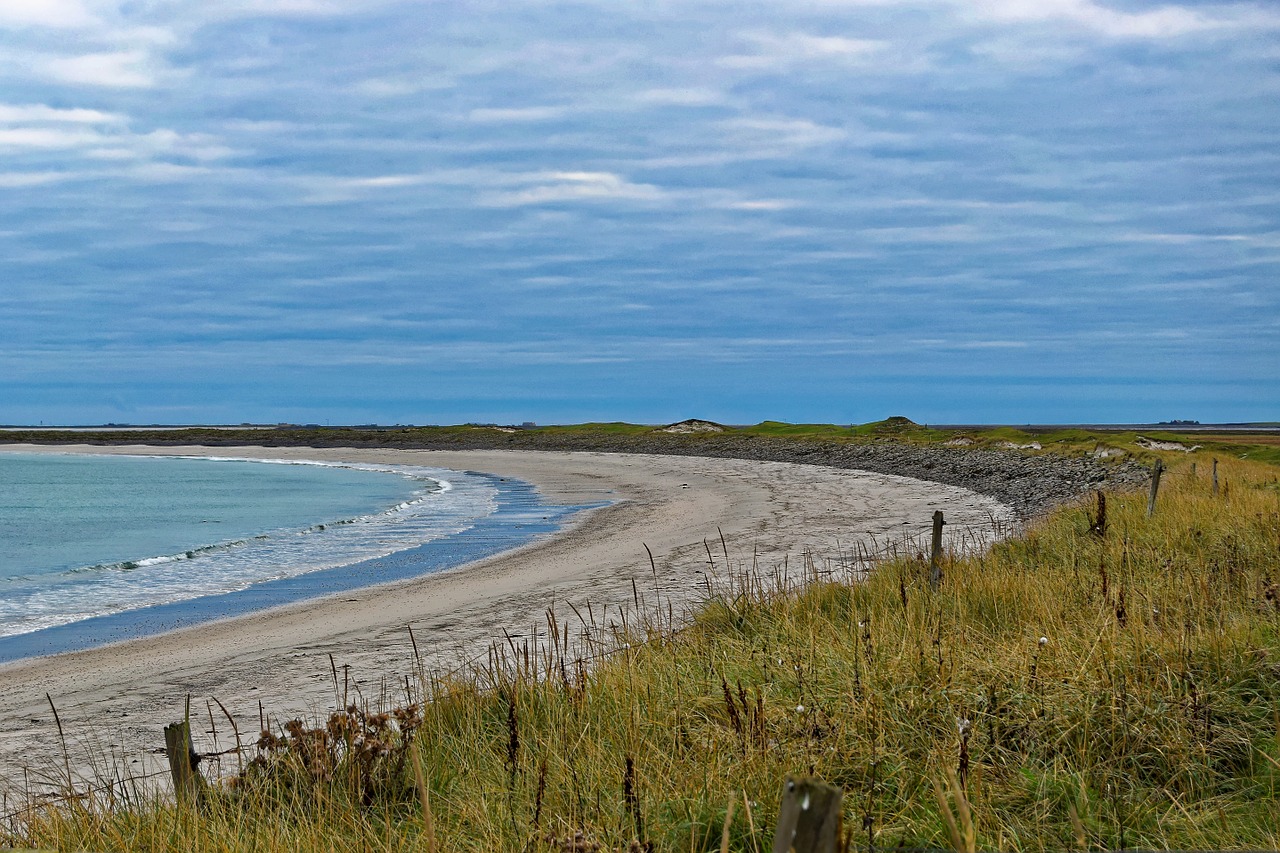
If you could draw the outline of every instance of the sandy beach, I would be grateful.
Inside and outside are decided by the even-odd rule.
[[[802,566],[807,558],[826,570],[847,571],[859,544],[885,546],[926,530],[934,509],[944,510],[955,544],[991,536],[993,520],[1008,525],[1014,514],[997,501],[962,488],[889,475],[789,463],[707,458],[568,452],[268,448],[12,447],[16,451],[175,454],[414,464],[490,473],[527,480],[553,501],[580,505],[612,500],[609,506],[579,514],[564,531],[520,548],[445,572],[100,648],[0,666],[0,786],[18,794],[64,762],[46,693],[52,697],[68,736],[69,761],[76,775],[146,774],[162,766],[162,727],[181,716],[185,697],[191,695],[197,751],[213,751],[206,709],[211,698],[222,702],[249,740],[257,736],[260,702],[273,721],[325,713],[335,703],[329,656],[348,670],[352,692],[374,702],[415,670],[409,625],[430,668],[449,668],[483,655],[493,639],[544,630],[547,609],[573,619],[568,603],[599,612],[632,604],[632,579],[644,593],[659,587],[664,604],[687,605],[706,592],[707,574],[726,569],[721,534],[732,566]],[[227,725],[215,707],[220,749],[232,745]],[[656,558],[656,582],[645,548]]]

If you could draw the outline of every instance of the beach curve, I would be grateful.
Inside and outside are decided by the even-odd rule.
[[[734,565],[798,565],[806,556],[823,566],[845,564],[858,543],[888,544],[925,529],[935,508],[946,512],[951,535],[980,542],[1014,513],[995,500],[962,488],[895,476],[792,463],[681,456],[541,451],[421,451],[404,449],[236,447],[235,456],[424,465],[525,479],[558,504],[611,504],[579,514],[560,534],[452,570],[109,646],[0,666],[7,688],[0,700],[0,777],[13,789],[28,765],[39,775],[62,763],[48,693],[71,737],[70,760],[81,776],[98,774],[114,760],[123,772],[152,773],[164,759],[153,756],[163,725],[179,717],[187,694],[199,710],[215,697],[232,713],[249,741],[257,734],[259,701],[274,721],[322,713],[335,703],[329,655],[348,673],[351,692],[373,702],[417,670],[408,630],[411,625],[427,668],[442,668],[482,654],[496,637],[526,635],[544,625],[545,611],[569,602],[598,611],[631,602],[634,582],[647,592],[659,586],[664,602],[678,608],[694,601],[706,587],[707,572],[724,571],[724,549]],[[54,452],[223,456],[228,448],[59,447]],[[656,573],[650,567],[645,546],[655,555]]]

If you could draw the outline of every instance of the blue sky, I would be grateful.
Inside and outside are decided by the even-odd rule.
[[[369,0],[0,0],[0,423],[383,422],[674,420],[863,422],[901,413],[921,422],[1132,422],[1186,417],[1208,421],[1280,419],[1280,9],[1275,3],[1125,3],[1078,0],[811,0],[807,2],[384,2]]]

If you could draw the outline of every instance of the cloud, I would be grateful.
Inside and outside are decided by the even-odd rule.
[[[844,129],[824,125],[808,119],[770,116],[746,116],[717,122],[718,127],[724,132],[730,145],[750,152],[753,157],[768,157],[781,156],[803,149],[832,144],[845,139],[848,134]]]
[[[52,123],[91,124],[118,123],[123,122],[123,116],[117,113],[109,113],[97,110],[80,108],[57,108],[42,104],[13,105],[0,103],[0,124],[33,123]]]
[[[799,63],[820,61],[846,63],[867,61],[884,51],[886,45],[883,41],[837,36],[822,36],[799,32],[776,33],[765,31],[750,31],[739,35],[755,49],[750,52],[724,56],[715,60],[719,66],[735,69],[776,69]]]
[[[73,149],[84,149],[103,144],[120,132],[123,119],[121,115],[97,110],[74,108],[57,108],[42,104],[28,104],[22,105],[0,104],[0,149],[12,151],[63,151]]]
[[[379,191],[388,191],[416,187],[455,187],[475,191],[479,189],[517,185],[527,182],[528,178],[491,169],[476,168],[472,169],[440,169],[427,172],[372,175],[355,177],[312,174],[284,178],[281,182],[302,189],[304,203],[324,205],[344,202],[367,197]]]
[[[532,185],[519,190],[487,194],[481,198],[481,203],[489,206],[507,207],[581,201],[656,201],[664,198],[665,194],[661,189],[650,184],[636,184],[610,172],[548,172],[531,174],[523,177]]]
[[[466,198],[477,199],[482,206],[511,207],[560,200],[615,197],[620,198],[656,197],[656,188],[631,183],[609,173],[560,171],[515,172],[494,168],[477,167],[455,169],[438,169],[425,172],[346,177],[308,175],[286,180],[304,190],[307,202],[326,204],[366,197],[377,191],[421,187],[432,189],[452,188],[466,191]]]
[[[17,149],[61,149],[82,147],[99,142],[101,138],[99,134],[89,131],[23,127],[24,128],[0,128],[0,148]]]
[[[776,199],[762,199],[758,200],[734,200],[722,202],[716,205],[725,209],[748,211],[778,211],[790,209],[798,206],[796,202],[790,200]]]
[[[637,93],[635,100],[640,103],[653,106],[707,106],[721,104],[726,100],[724,94],[718,90],[704,87],[679,87],[677,88],[660,88],[650,89]]]
[[[143,156],[156,156],[175,157],[205,161],[220,160],[231,156],[236,152],[222,143],[215,135],[203,133],[182,133],[167,128],[163,128],[132,136],[129,142],[129,148],[136,154]]]
[[[44,185],[59,182],[69,177],[66,173],[50,171],[43,172],[0,172],[0,188],[20,188]]]
[[[566,107],[558,106],[533,106],[531,107],[487,108],[472,109],[468,115],[469,121],[483,123],[512,123],[535,122],[556,119],[564,116],[568,111]]]
[[[417,76],[413,77],[391,76],[365,78],[351,85],[350,91],[365,96],[379,98],[400,98],[418,94],[423,92],[444,90],[455,86],[455,82],[443,76]]]
[[[760,160],[783,160],[795,157],[816,148],[829,147],[853,141],[861,145],[874,143],[901,142],[905,137],[899,134],[871,133],[859,130],[854,140],[848,130],[819,123],[810,119],[764,114],[745,114],[732,118],[711,120],[701,130],[701,136],[693,138],[685,146],[688,150],[637,159],[636,165],[652,169],[714,167]]]
[[[1131,232],[1116,236],[1116,240],[1143,243],[1172,244],[1187,244],[1201,242],[1251,242],[1256,238],[1252,235],[1238,234],[1161,233],[1141,233]]]
[[[191,181],[201,179],[206,179],[215,174],[214,169],[179,163],[163,163],[163,161],[154,161],[154,163],[141,163],[128,168],[123,174],[138,181],[157,183],[170,183]]]
[[[971,14],[991,20],[1012,23],[1066,22],[1107,37],[1155,39],[1172,38],[1221,27],[1225,22],[1184,6],[1168,5],[1137,12],[1122,11],[1087,0],[980,0],[967,6]]]
[[[31,170],[12,174],[43,175],[39,183],[68,179],[78,174],[69,157],[80,157],[79,171],[83,174],[87,164],[89,173],[101,172],[102,164],[116,161],[137,164],[172,160],[206,162],[225,159],[237,153],[218,137],[208,133],[184,133],[168,128],[159,128],[144,132],[133,131],[126,116],[120,113],[82,108],[57,108],[43,104],[10,105],[0,103],[0,151],[54,160],[60,168],[56,170]],[[26,179],[10,178],[11,182]]]
[[[873,241],[895,244],[901,243],[922,244],[970,243],[991,241],[995,236],[967,223],[954,223],[945,225],[917,225],[897,227],[877,227],[864,229],[859,234]]]
[[[344,186],[355,188],[388,188],[420,185],[426,181],[426,177],[421,175],[387,175],[353,179],[342,182]]]
[[[99,22],[85,5],[77,0],[0,0],[0,27],[44,27],[56,29],[70,29],[90,27]]]
[[[201,0],[182,12],[194,18],[209,20],[223,20],[241,18],[301,18],[354,16],[367,14],[387,4],[388,0],[363,0],[359,3],[353,3],[346,0]]]
[[[928,20],[939,24],[949,10],[964,22],[997,22],[1015,26],[1021,24],[1066,23],[1104,37],[1122,39],[1169,39],[1212,30],[1271,28],[1280,27],[1280,17],[1264,3],[1211,2],[1201,3],[1135,3],[1124,9],[1122,3],[1105,3],[1094,0],[828,0],[828,8],[851,10],[875,8],[901,9],[929,15]]]
[[[156,81],[149,55],[140,49],[114,52],[83,54],[76,56],[47,58],[41,64],[42,70],[51,77],[61,82],[111,88],[149,88],[155,85]]]

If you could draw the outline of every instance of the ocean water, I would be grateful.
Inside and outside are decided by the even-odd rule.
[[[552,530],[577,508],[547,505],[529,484],[484,474],[414,466],[167,457],[4,453],[0,453],[0,661],[74,649],[151,633],[337,591],[414,576],[500,551]]]

